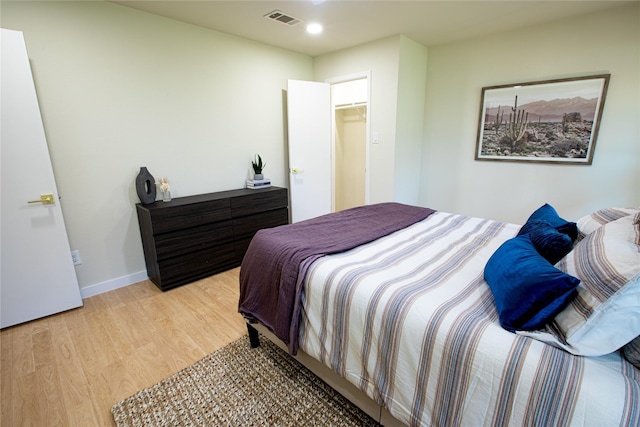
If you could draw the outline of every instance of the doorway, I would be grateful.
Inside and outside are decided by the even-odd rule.
[[[332,146],[333,170],[333,211],[339,211],[368,203],[368,125],[368,97],[369,81],[368,76],[364,75],[331,83],[331,93],[333,117],[333,142]]]
[[[288,80],[286,104],[287,113],[289,186],[291,223],[297,222],[340,210],[369,203],[369,170],[370,110],[369,106],[370,76],[368,72],[321,82]]]
[[[338,211],[365,204],[366,142],[366,114],[367,108],[365,104],[364,106],[336,108],[334,113],[335,127],[335,165],[334,178],[335,182],[334,201],[334,210]]]

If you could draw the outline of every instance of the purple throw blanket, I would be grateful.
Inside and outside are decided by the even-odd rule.
[[[290,353],[296,355],[298,347],[298,329],[302,283],[308,268],[315,260],[324,255],[342,252],[372,241],[418,222],[429,216],[435,210],[396,203],[382,203],[358,207],[322,216],[293,224],[258,231],[252,240],[241,265],[239,311],[250,323],[260,322],[268,328],[280,339],[288,345]]]

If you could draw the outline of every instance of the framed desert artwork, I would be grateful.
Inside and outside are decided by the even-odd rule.
[[[475,160],[535,162],[590,165],[593,160],[596,141],[610,75],[600,75],[485,87],[482,91]]]

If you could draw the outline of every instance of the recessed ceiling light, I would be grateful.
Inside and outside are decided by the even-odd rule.
[[[311,23],[307,25],[306,29],[308,33],[313,34],[318,34],[322,33],[323,29],[322,25],[317,23]]]

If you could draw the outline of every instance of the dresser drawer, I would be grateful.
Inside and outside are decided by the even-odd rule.
[[[200,225],[231,219],[231,212],[229,199],[221,199],[187,205],[157,209],[153,209],[149,211],[151,220],[153,235],[193,227]]]
[[[235,219],[233,219],[233,228],[235,239],[238,240],[251,239],[258,230],[266,228],[270,228],[288,223],[288,209],[287,207],[265,212],[259,214]]]
[[[234,218],[250,215],[280,208],[286,208],[288,205],[288,192],[284,189],[280,189],[271,188],[262,190],[249,190],[254,192],[231,199],[231,211]]]
[[[173,232],[165,233],[155,236],[156,252],[158,260],[198,251],[205,249],[209,247],[218,246],[233,242],[234,238],[231,220],[226,220],[205,225],[177,231]]]
[[[206,250],[168,259],[158,262],[159,271],[161,279],[160,288],[164,290],[221,272],[238,265],[234,249],[234,243],[229,244],[206,249]]]
[[[278,226],[288,224],[288,208],[282,208],[258,214],[233,220],[233,224],[236,252],[239,262],[241,262],[253,237],[259,230]]]

